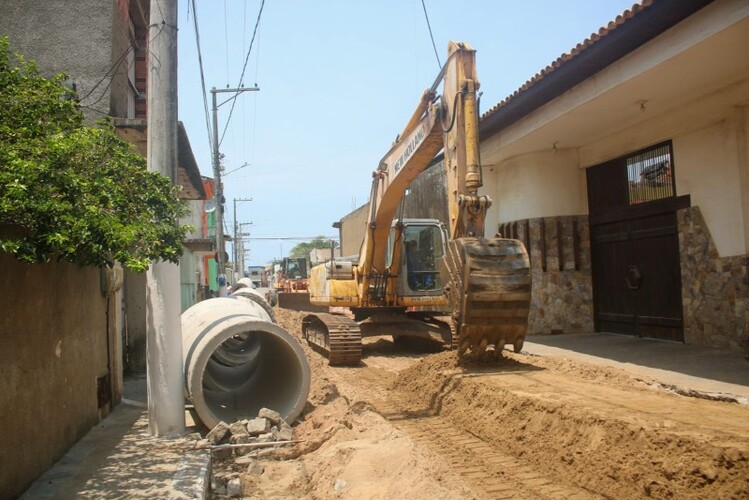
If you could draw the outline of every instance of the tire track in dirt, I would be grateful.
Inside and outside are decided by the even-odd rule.
[[[468,432],[458,428],[446,419],[437,415],[417,415],[407,410],[407,402],[395,393],[390,393],[388,401],[378,400],[373,402],[373,408],[399,430],[409,435],[418,445],[423,446],[444,459],[455,473],[464,480],[471,489],[484,498],[503,499],[528,499],[547,498],[551,499],[586,498],[602,498],[581,488],[561,484],[554,478],[550,478],[541,471],[494,447]]]

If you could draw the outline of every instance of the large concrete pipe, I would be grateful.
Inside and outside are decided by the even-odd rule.
[[[310,371],[307,359],[298,341],[281,327],[273,323],[265,308],[256,301],[243,298],[213,298],[198,303],[182,314],[183,351],[186,392],[202,422],[210,428],[220,421],[232,422],[257,416],[258,411],[264,407],[276,410],[290,423],[301,413],[307,400],[310,387]]]
[[[232,296],[254,301],[264,309],[274,323],[277,323],[273,309],[262,293],[255,289],[245,285],[243,285],[242,281],[248,278],[244,278],[237,283],[238,288],[232,291]]]

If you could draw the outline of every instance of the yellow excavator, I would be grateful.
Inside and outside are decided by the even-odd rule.
[[[313,268],[309,283],[311,304],[348,309],[352,314],[313,313],[303,319],[302,332],[309,344],[326,354],[331,365],[358,364],[361,358],[361,340],[363,336],[423,337],[441,340],[448,348],[456,348],[460,358],[470,349],[472,354],[481,355],[489,351],[498,357],[506,344],[511,344],[516,352],[520,352],[525,339],[531,296],[531,279],[528,255],[521,241],[499,237],[484,238],[485,217],[492,200],[478,193],[482,180],[479,152],[477,94],[479,86],[475,66],[475,50],[467,43],[449,42],[448,59],[431,88],[426,90],[408,123],[374,172],[366,230],[358,261],[334,260]],[[444,150],[450,226],[446,228],[438,221],[426,219],[394,219],[407,189],[418,175],[427,168],[440,150]],[[444,80],[443,94],[438,96],[437,89]]]

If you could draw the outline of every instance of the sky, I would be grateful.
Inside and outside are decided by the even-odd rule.
[[[234,210],[248,235],[245,265],[264,265],[287,254],[298,243],[317,236],[338,237],[332,224],[368,201],[372,173],[412,113],[424,89],[431,85],[439,71],[421,0],[265,0],[253,46],[247,57],[262,0],[194,0],[179,0],[179,119],[184,122],[201,174],[213,178],[209,139],[194,24],[197,18],[210,117],[211,88],[237,88],[245,66],[244,87],[259,86],[260,90],[239,95],[233,111],[231,101],[219,106],[218,120],[224,171],[225,225],[233,234]],[[477,71],[481,86],[481,113],[498,103],[550,63],[632,6],[634,0],[476,0],[470,1],[424,0],[440,62],[445,63],[448,40],[469,42],[477,52]],[[218,94],[219,104],[232,95],[223,93]]]

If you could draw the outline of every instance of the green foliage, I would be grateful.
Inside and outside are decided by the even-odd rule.
[[[94,127],[84,126],[74,92],[63,85],[66,75],[60,74],[48,79],[41,77],[33,63],[11,55],[7,38],[0,38],[0,226],[9,226],[15,230],[0,234],[0,248],[24,262],[45,262],[52,258],[96,266],[112,265],[116,260],[134,271],[145,271],[153,260],[162,259],[177,263],[182,251],[182,242],[190,227],[178,225],[178,218],[187,213],[187,206],[178,199],[178,189],[164,176],[146,170],[146,162],[131,145],[117,137],[112,126],[104,123]]]
[[[296,258],[308,258],[312,249],[330,249],[331,245],[331,240],[324,238],[324,236],[319,236],[309,242],[303,242],[296,245],[290,250],[289,257]],[[336,247],[338,247],[338,243],[334,242]]]

